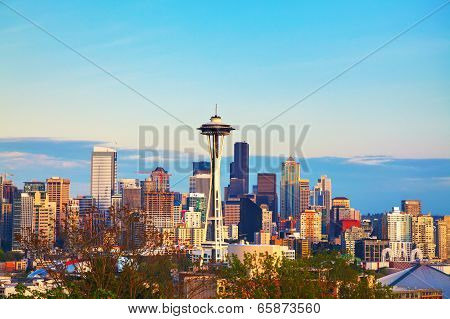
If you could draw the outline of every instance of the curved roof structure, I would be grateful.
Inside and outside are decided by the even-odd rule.
[[[450,298],[450,276],[428,265],[422,264],[418,264],[406,269],[386,276],[379,279],[378,280],[381,284],[393,287],[393,291],[398,291],[422,289],[438,289],[442,291],[443,297],[447,299]]]

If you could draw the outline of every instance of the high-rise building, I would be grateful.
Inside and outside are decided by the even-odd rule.
[[[33,214],[34,204],[34,197],[27,193],[22,193],[14,199],[13,204],[13,219],[12,242],[12,250],[22,250],[23,246],[22,247],[23,242],[29,240],[32,233]]]
[[[82,219],[88,216],[92,215],[93,212],[96,206],[95,200],[94,197],[90,196],[81,196],[76,199],[78,199],[79,207],[79,215]]]
[[[245,142],[236,142],[234,145],[234,161],[230,165],[230,179],[234,178],[243,180],[243,194],[247,194],[249,191],[249,144]]]
[[[435,253],[436,247],[434,235],[434,222],[433,218],[430,213],[429,215],[421,215],[412,217],[412,241],[415,245],[416,248],[420,249],[423,255],[423,258],[431,259],[435,258]]]
[[[449,227],[450,229],[450,223],[447,223],[444,219],[441,219],[437,221],[436,233],[436,251],[438,256],[441,260],[446,261],[449,257],[450,256],[448,246],[448,237],[450,234]],[[450,218],[447,220],[450,222]]]
[[[411,242],[412,240],[411,228],[412,224],[412,220],[411,215],[405,213],[400,211],[398,207],[394,207],[392,211],[387,214],[387,223],[388,239],[391,241],[402,241]]]
[[[144,193],[144,206],[142,207],[143,211],[143,222],[146,226],[146,231],[150,231],[151,227],[162,228],[170,228],[174,227],[174,194],[171,192],[149,191]]]
[[[341,241],[343,250],[348,254],[352,256],[355,256],[355,242],[362,239],[367,238],[366,233],[362,228],[354,226],[351,227],[345,230],[342,236],[343,237]]]
[[[211,166],[211,182],[210,193],[208,197],[208,210],[205,226],[206,232],[206,239],[203,243],[201,253],[206,260],[224,261],[227,254],[227,248],[224,241],[223,230],[223,222],[220,177],[220,166],[225,136],[229,135],[234,128],[222,122],[221,117],[217,115],[217,107],[216,114],[210,118],[210,122],[203,124],[199,129],[202,135],[206,136],[208,140]],[[244,172],[245,167],[237,165],[239,171],[233,171],[233,173],[239,173]],[[238,162],[245,162],[243,154],[241,159],[240,157]],[[247,172],[248,174],[248,165]]]
[[[210,189],[211,176],[210,171],[205,170],[205,168],[210,168],[210,162],[193,162],[194,170],[194,175],[189,177],[189,193],[203,194],[205,201],[205,208],[203,214],[204,221],[205,221],[206,215],[207,205],[209,201]],[[200,163],[206,163],[204,164],[198,164]],[[186,200],[187,203],[187,197]]]
[[[329,212],[332,206],[332,186],[331,179],[326,176],[328,175],[322,175],[318,180],[316,187],[322,191],[323,197],[323,206],[325,206],[326,211]]]
[[[401,203],[401,210],[406,213],[410,214],[413,216],[417,216],[421,214],[421,201],[419,200],[402,200]]]
[[[111,198],[112,203],[111,206],[112,207],[114,212],[119,212],[122,208],[123,207],[122,202],[122,195],[120,194],[113,194]]]
[[[234,178],[230,178],[230,182],[228,186],[224,188],[224,196],[225,200],[233,199],[238,199],[244,195],[245,193],[246,195],[245,188],[245,181],[244,179],[236,178],[232,177]]]
[[[166,170],[161,167],[157,167],[146,180],[141,182],[141,207],[143,211],[141,218],[147,232],[150,230],[150,227],[155,227],[160,229],[165,228],[173,228],[175,223],[174,210],[174,200],[175,196],[173,192],[170,192],[170,175]]]
[[[3,184],[2,194],[4,201],[5,202],[12,205],[15,198],[19,196],[20,196],[19,192],[16,186],[14,186],[12,181],[10,180],[3,179],[2,185]]]
[[[233,199],[235,200],[228,200],[224,202],[224,224],[225,226],[238,225],[240,221],[240,200]]]
[[[174,225],[176,226],[182,222],[182,205],[181,201],[174,199]]]
[[[211,174],[207,173],[200,173],[202,174],[197,174],[189,177],[189,192],[192,193],[204,193],[207,199],[208,194],[209,196],[210,186]]]
[[[157,167],[151,174],[151,180],[155,183],[156,191],[169,192],[170,190],[170,184],[169,179],[170,181],[170,175],[165,169],[161,167]]]
[[[94,199],[100,213],[106,213],[111,206],[112,202],[111,196],[117,193],[117,153],[115,149],[95,146],[92,153],[91,160],[91,194]]]
[[[126,188],[135,188],[139,187],[139,179],[123,178],[124,179],[119,179],[118,186],[118,193],[123,194],[123,189]]]
[[[194,211],[202,213],[201,214],[201,219],[204,223],[206,221],[207,203],[207,199],[205,194],[203,193],[189,193],[189,195],[187,198],[187,205],[188,209],[192,208]]]
[[[141,187],[128,185],[129,186],[125,186],[122,190],[122,203],[124,208],[131,210],[140,210],[141,208]]]
[[[56,204],[56,213],[55,232],[57,241],[59,241],[62,234],[61,234],[66,218],[67,209],[67,205],[69,201],[70,189],[70,180],[58,177],[52,177],[47,179],[47,189],[48,197],[49,201]]]
[[[310,198],[310,191],[309,180],[307,179],[300,179],[299,184],[300,182],[300,212],[302,212],[308,210],[309,208],[310,202],[309,204]]]
[[[270,211],[268,205],[264,204],[262,205],[260,205],[260,206],[262,210],[262,231],[271,235],[273,230],[272,213],[272,211]]]
[[[3,202],[0,203],[1,207],[0,212],[0,238],[1,248],[6,251],[11,250],[12,238],[13,219],[12,210],[12,204],[8,203],[3,198]]]
[[[450,215],[447,215],[443,217],[443,219],[447,226],[447,237],[446,235],[447,243],[447,258],[450,258]]]
[[[399,207],[394,207],[391,213],[388,213],[386,217],[387,223],[387,236],[389,240],[389,245],[394,255],[394,260],[404,261],[409,260],[411,255],[412,241],[412,216],[409,214],[400,211]]]
[[[257,184],[256,201],[258,205],[267,204],[270,210],[275,214],[278,212],[278,199],[276,187],[277,187],[276,174],[272,173],[257,173]]]
[[[32,220],[32,232],[39,240],[41,244],[49,247],[53,247],[55,240],[55,233],[56,211],[56,202],[49,202],[49,195],[44,192],[35,191],[28,193],[34,197],[34,206]]]
[[[250,199],[246,197],[240,198],[240,218],[238,226],[239,233],[239,237],[246,240],[250,242],[254,242],[254,234],[262,230],[262,209],[255,203]]]
[[[314,243],[320,242],[322,237],[321,217],[322,217],[320,213],[313,210],[306,210],[300,214],[300,237],[311,240]]]
[[[300,208],[300,164],[295,161],[293,157],[289,157],[286,161],[282,163],[281,170],[280,197],[280,213],[282,219],[287,219],[291,216],[295,218],[299,218]]]
[[[3,183],[6,178],[6,172],[3,177],[3,175],[0,175],[0,202],[4,201],[3,200]]]

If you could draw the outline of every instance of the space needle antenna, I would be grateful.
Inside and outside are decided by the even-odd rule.
[[[215,115],[217,118],[218,112],[218,104],[215,104]]]

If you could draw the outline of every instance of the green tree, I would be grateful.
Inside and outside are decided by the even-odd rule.
[[[336,252],[322,252],[309,258],[292,260],[284,259],[280,260],[268,255],[246,255],[242,263],[234,256],[230,258],[229,267],[222,270],[219,275],[224,282],[225,289],[218,297],[225,298],[291,298],[295,299],[320,298],[392,298],[392,293],[390,287],[384,287],[375,282],[374,276],[366,273],[356,265],[343,258]]]

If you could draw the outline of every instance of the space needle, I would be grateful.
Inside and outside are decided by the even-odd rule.
[[[203,124],[198,130],[207,137],[209,149],[211,165],[211,171],[210,190],[207,208],[207,213],[205,227],[205,239],[202,245],[204,252],[203,256],[208,255],[210,259],[217,262],[224,261],[227,253],[227,246],[224,241],[223,230],[223,223],[220,180],[220,165],[224,142],[224,137],[229,135],[234,128],[227,124],[223,123],[221,118],[217,113],[217,104],[215,115],[210,118],[210,122]]]

